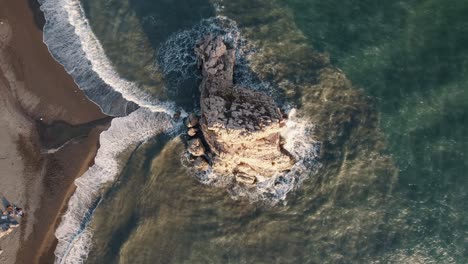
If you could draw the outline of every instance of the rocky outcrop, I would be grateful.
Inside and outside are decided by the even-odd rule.
[[[245,184],[251,184],[290,169],[294,162],[292,158],[283,148],[284,143],[280,133],[284,125],[283,115],[273,99],[264,93],[233,85],[233,72],[235,61],[235,49],[227,46],[220,37],[214,37],[209,36],[200,42],[195,49],[198,57],[203,78],[200,88],[201,96],[200,100],[201,116],[199,120],[193,116],[189,116],[186,121],[186,126],[193,129],[192,123],[199,125],[202,139],[196,142],[201,142],[205,145],[209,155],[204,156],[209,162],[213,171],[218,175],[234,175],[236,180]],[[191,150],[193,139],[189,141],[189,152],[193,154]],[[188,131],[193,135],[193,131]]]
[[[188,141],[188,152],[192,155],[196,157],[202,156],[205,155],[205,149],[202,142],[199,138],[194,138]]]
[[[187,132],[188,135],[192,137],[196,136],[198,129],[196,128],[191,127]]]
[[[185,120],[185,124],[188,128],[192,128],[197,126],[199,123],[199,119],[195,114],[191,113]]]

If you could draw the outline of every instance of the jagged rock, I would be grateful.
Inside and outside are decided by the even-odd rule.
[[[187,132],[188,135],[192,137],[194,137],[196,134],[198,130],[198,129],[191,127]]]
[[[237,173],[235,177],[237,182],[243,183],[246,184],[252,185],[256,182],[256,178],[253,176],[248,175],[241,173]]]
[[[200,88],[201,96],[200,101],[201,109],[200,128],[209,149],[213,155],[212,166],[214,172],[221,175],[226,174],[236,175],[237,181],[250,184],[255,183],[257,174],[263,177],[269,177],[281,172],[289,170],[295,161],[283,148],[284,143],[280,135],[281,128],[284,126],[283,115],[272,98],[264,93],[233,85],[233,69],[235,61],[235,49],[226,46],[220,37],[214,38],[210,36],[201,41],[197,46],[195,50],[200,61],[203,78]]]
[[[195,114],[191,113],[185,120],[185,125],[189,128],[191,128],[197,126],[199,123],[199,119]]]
[[[188,141],[188,152],[192,155],[197,157],[199,156],[203,156],[205,153],[205,149],[200,139],[199,138],[195,138]]]
[[[208,162],[203,158],[201,157],[197,157],[194,162],[194,167],[198,169],[199,170],[204,171],[208,170],[209,166]]]

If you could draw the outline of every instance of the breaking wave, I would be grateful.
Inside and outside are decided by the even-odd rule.
[[[174,84],[169,87],[175,87],[177,83],[188,79],[201,78],[201,74],[196,70],[197,64],[197,57],[193,51],[198,41],[209,35],[221,36],[224,42],[236,49],[236,65],[234,69],[234,81],[236,85],[264,92],[275,98],[278,104],[282,100],[278,97],[281,93],[270,84],[259,79],[251,69],[249,59],[251,55],[255,54],[256,50],[248,44],[247,40],[242,38],[236,22],[226,17],[219,16],[214,18],[205,19],[190,29],[173,34],[162,46],[158,52],[158,65],[165,76],[175,76]],[[234,175],[221,179],[211,172],[195,173],[196,178],[205,184],[225,187],[230,185],[229,192],[233,198],[246,197],[252,201],[258,201],[268,204],[275,204],[284,200],[289,192],[298,187],[304,179],[318,170],[320,164],[317,160],[321,144],[313,140],[313,124],[297,116],[296,109],[291,108],[288,115],[288,120],[282,135],[286,140],[285,148],[297,161],[289,172],[280,174],[269,178],[260,179],[256,186],[252,188],[236,184],[232,185]],[[290,108],[285,106],[282,108]]]
[[[166,133],[175,127],[171,120],[170,116],[164,113],[156,113],[144,108],[140,108],[126,117],[116,118],[112,121],[111,127],[100,135],[100,147],[95,158],[95,164],[91,167],[79,178],[75,180],[76,190],[69,202],[67,211],[63,217],[60,225],[55,233],[58,240],[58,244],[55,251],[56,259],[56,263],[81,263],[86,259],[91,243],[91,232],[89,229],[88,224],[94,210],[98,205],[101,194],[101,189],[107,184],[112,183],[119,174],[134,150],[141,142],[152,138],[161,133]]]
[[[254,187],[246,185],[234,184],[234,175],[225,175],[225,177],[219,177],[211,171],[202,172],[194,171],[194,176],[203,184],[221,187],[228,187],[229,194],[233,199],[246,198],[253,202],[255,202],[270,206],[284,202],[288,193],[302,185],[302,182],[310,176],[316,173],[321,166],[321,164],[318,160],[321,147],[321,143],[313,139],[314,125],[303,118],[298,116],[296,109],[293,108],[288,111],[288,119],[285,127],[281,133],[282,137],[287,141],[284,147],[294,158],[296,162],[288,172],[278,174],[269,178],[257,177],[258,182]],[[183,159],[188,158],[183,156]]]
[[[269,84],[259,79],[250,67],[248,58],[256,52],[255,48],[249,45],[246,39],[242,38],[236,22],[224,16],[219,16],[211,18],[204,19],[192,28],[172,34],[164,44],[158,49],[157,65],[166,78],[166,80],[172,84],[166,87],[177,87],[179,83],[191,79],[202,79],[201,73],[197,69],[197,59],[196,55],[193,51],[198,41],[209,35],[220,36],[226,44],[236,48],[236,64],[234,70],[234,81],[236,85],[247,87],[264,92],[275,97],[274,89]],[[170,93],[174,91],[166,91]]]
[[[50,52],[58,62],[62,64],[66,70],[73,78],[89,99],[96,103],[104,113],[113,116],[125,116],[139,107],[145,107],[155,112],[165,112],[173,115],[173,103],[165,102],[160,102],[156,99],[151,97],[135,84],[120,77],[107,57],[103,48],[91,29],[79,1],[73,0],[39,0],[41,7],[46,19],[46,23],[44,27],[44,41]]]
[[[108,131],[102,133],[100,137],[100,147],[95,158],[95,163],[88,171],[75,181],[77,189],[70,199],[67,210],[55,234],[59,242],[55,250],[56,263],[83,263],[86,259],[92,243],[92,231],[89,226],[92,216],[100,201],[102,189],[113,182],[120,173],[134,150],[142,142],[162,133],[177,131],[176,124],[170,120],[176,109],[174,102],[162,102],[148,95],[138,85],[120,77],[105,54],[105,51],[92,31],[79,0],[39,0],[46,19],[44,30],[44,41],[54,58],[61,63],[87,97],[98,105],[104,114],[120,117],[113,120]],[[157,67],[164,75],[167,83],[166,88],[175,89],[178,83],[188,80],[202,78],[196,69],[197,61],[193,49],[197,41],[208,34],[221,35],[226,43],[236,47],[236,63],[234,78],[235,84],[265,92],[277,98],[277,91],[266,82],[261,81],[250,68],[248,57],[256,52],[240,35],[236,22],[225,17],[216,17],[203,20],[193,28],[173,34],[158,50]],[[313,126],[294,116],[295,111],[291,109],[284,136],[291,144],[284,146],[298,161],[290,172],[261,182],[255,191],[248,191],[238,186],[230,190],[232,197],[248,196],[251,200],[268,198],[272,201],[277,202],[285,199],[287,193],[296,187],[320,165],[315,161],[321,146],[310,138]]]

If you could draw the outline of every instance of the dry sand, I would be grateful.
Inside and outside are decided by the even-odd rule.
[[[7,236],[0,239],[0,246],[4,253],[0,255],[0,263],[51,263],[53,259],[53,252],[55,240],[54,231],[59,219],[65,208],[67,200],[74,190],[73,180],[84,172],[93,161],[98,145],[99,133],[107,127],[103,124],[93,129],[87,137],[74,141],[52,154],[44,154],[35,121],[42,118],[45,123],[61,120],[71,124],[81,124],[105,117],[96,106],[88,100],[61,66],[50,55],[42,40],[42,33],[36,25],[34,19],[37,10],[33,11],[29,8],[27,0],[0,0],[0,193],[14,203],[25,208],[27,215],[20,226],[14,230]]]

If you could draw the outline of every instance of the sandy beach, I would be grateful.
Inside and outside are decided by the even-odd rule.
[[[28,0],[0,0],[0,149],[0,194],[13,203],[24,208],[27,214],[20,225],[7,236],[0,239],[0,248],[4,251],[0,256],[0,263],[52,263],[55,240],[54,231],[62,214],[66,208],[67,201],[74,189],[73,181],[83,173],[92,163],[98,147],[99,134],[108,127],[109,118],[90,127],[89,122],[105,118],[98,107],[86,98],[60,64],[52,58],[42,40],[42,32],[37,24],[38,10],[31,10]],[[56,151],[47,151],[39,126],[44,127],[51,125],[56,121],[61,121],[79,128],[83,124],[89,123],[78,138],[69,137],[72,141]],[[62,128],[56,133],[67,135],[67,128]]]

